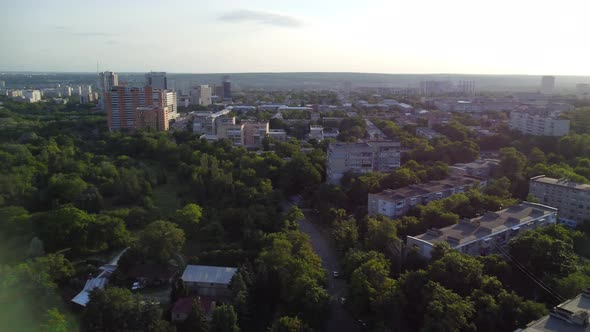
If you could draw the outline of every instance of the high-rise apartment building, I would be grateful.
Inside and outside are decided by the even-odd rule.
[[[118,80],[118,74],[117,76],[114,72],[106,71],[105,72],[99,73],[99,79],[98,86],[100,90],[104,93],[111,90],[112,87],[117,86],[119,85]]]
[[[231,100],[232,98],[232,94],[230,77],[228,76],[224,76],[223,79],[222,83],[223,85],[223,99],[226,100]]]
[[[168,89],[168,84],[166,76],[166,72],[150,72],[145,74],[145,85],[149,86],[155,89]]]
[[[122,86],[115,86],[105,93],[104,103],[107,113],[108,125],[110,130],[131,129],[136,129],[142,127],[137,122],[137,109],[141,107],[149,107],[154,106],[166,110],[166,118],[168,121],[169,115],[170,105],[176,103],[176,97],[173,92],[169,92],[165,90],[153,89],[148,86],[141,88]]]
[[[165,131],[169,129],[168,108],[164,107],[157,106],[151,105],[153,106],[139,107],[136,110],[136,128],[149,128],[155,130],[161,131]]]
[[[554,207],[558,209],[560,221],[570,226],[574,227],[577,223],[590,220],[590,185],[578,183],[564,179],[556,179],[540,175],[530,179],[529,188],[529,194],[536,198],[540,203]]]
[[[542,76],[541,81],[541,93],[546,94],[550,94],[554,93],[555,85],[555,77],[553,76]]]
[[[328,152],[327,179],[329,183],[338,184],[345,172],[365,173],[373,171],[378,171],[389,172],[400,166],[400,143],[391,141],[370,141],[363,143],[331,143],[328,148]]]

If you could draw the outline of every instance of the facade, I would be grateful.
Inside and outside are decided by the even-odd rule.
[[[468,220],[462,220],[457,224],[439,229],[429,229],[426,233],[416,236],[408,236],[406,241],[408,248],[416,248],[423,257],[430,258],[434,244],[438,242],[447,242],[454,249],[462,253],[476,256],[489,254],[497,247],[502,247],[519,234],[527,230],[543,227],[557,223],[557,209],[545,205],[527,202],[521,203],[496,212],[489,212],[482,216]]]
[[[541,93],[546,94],[550,94],[554,93],[555,87],[555,77],[553,76],[542,76],[541,81]]]
[[[155,106],[151,105],[153,106],[139,107],[136,110],[136,128],[148,128],[159,131],[166,131],[169,129],[168,108],[164,107]]]
[[[587,288],[579,295],[572,299],[566,301],[553,308],[548,315],[536,321],[529,323],[524,329],[520,329],[514,332],[588,332],[590,324],[590,289]]]
[[[22,99],[27,102],[34,103],[39,102],[41,99],[41,91],[37,90],[25,90],[23,91],[22,92]]]
[[[452,85],[450,81],[438,81],[432,80],[434,81],[424,81],[420,82],[420,94],[427,96],[432,96],[446,94],[452,91]]]
[[[223,87],[223,100],[231,100],[232,98],[232,94],[230,77],[228,76],[224,76],[223,79],[222,83]]]
[[[467,176],[455,176],[442,180],[437,180],[415,185],[412,185],[394,190],[388,189],[378,193],[368,193],[368,211],[369,215],[383,215],[392,218],[397,218],[402,216],[407,213],[410,209],[418,205],[424,205],[431,201],[445,198],[455,194],[467,191],[470,187],[477,186],[484,186],[488,183],[482,178]]]
[[[168,83],[165,72],[150,72],[145,74],[145,85],[149,86],[155,89],[161,89],[163,90],[168,89]]]
[[[223,120],[227,120],[229,121],[222,121],[217,128],[217,139],[228,139],[232,141],[232,145],[239,146],[244,146],[244,136],[245,132],[244,128],[244,124],[235,124],[235,117],[224,117]]]
[[[114,72],[108,71],[104,71],[106,72],[99,73],[99,79],[98,86],[100,90],[104,93],[104,92],[109,91],[115,86],[119,86],[118,78],[118,74],[117,76]]]
[[[268,136],[268,137],[273,139],[277,141],[283,142],[287,141],[287,134],[285,130],[283,129],[269,129]]]
[[[570,120],[556,118],[539,114],[534,114],[523,112],[514,111],[510,113],[510,121],[509,125],[511,129],[517,130],[524,134],[539,136],[555,136],[559,137],[569,134],[570,128]]]
[[[328,183],[337,184],[346,172],[365,173],[375,171],[389,172],[400,166],[400,143],[391,141],[372,141],[363,143],[331,143],[328,148],[327,159],[328,157],[327,174]]]
[[[590,185],[577,183],[566,179],[556,179],[540,175],[530,179],[529,194],[536,198],[541,203],[558,208],[560,221],[571,227],[575,227],[579,222],[590,221]]]
[[[197,265],[187,265],[183,273],[181,278],[185,284],[187,290],[192,291],[196,290],[199,296],[208,296],[218,300],[229,299],[231,296],[231,291],[229,288],[230,283],[238,268],[224,267],[220,267]]]
[[[310,125],[310,129],[309,138],[312,139],[316,139],[317,141],[321,141],[324,139],[323,132],[323,126],[317,125]]]
[[[263,122],[257,123],[251,122],[249,123],[244,123],[244,146],[249,147],[262,147],[262,141],[269,133],[269,122]]]
[[[222,117],[230,113],[230,110],[226,109],[215,113],[209,112],[204,112],[196,113],[193,119],[193,132],[198,133],[210,135],[216,135],[218,126],[222,123]]]
[[[473,176],[482,178],[486,179],[490,178],[492,173],[495,168],[499,166],[500,161],[495,159],[479,159],[469,163],[460,163],[449,167],[449,169],[453,175],[462,175]]]
[[[209,106],[212,102],[212,90],[210,86],[206,85],[201,85],[197,87],[193,87],[191,90],[191,104],[196,105]]]

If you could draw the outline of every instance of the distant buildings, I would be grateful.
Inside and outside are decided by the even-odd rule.
[[[270,138],[277,141],[283,142],[287,141],[288,136],[287,135],[286,131],[283,129],[269,129],[268,136]]]
[[[536,321],[529,323],[524,329],[520,329],[515,332],[587,332],[590,325],[590,289],[587,288],[583,293],[572,299],[566,301],[553,308],[549,314]]]
[[[474,95],[475,93],[475,81],[469,80],[462,80],[457,83],[457,84],[455,88],[455,92],[461,95]]]
[[[141,107],[136,108],[136,127],[141,128],[149,128],[155,130],[161,131],[165,131],[169,129],[168,107],[164,107],[152,105],[151,106]]]
[[[389,172],[400,166],[400,143],[391,141],[372,141],[363,143],[331,143],[328,148],[327,159],[328,157],[327,174],[328,183],[337,184],[346,172],[365,173],[373,171],[378,171]]]
[[[383,215],[392,218],[397,218],[402,216],[408,212],[412,207],[419,205],[424,205],[431,201],[445,198],[457,193],[461,193],[466,191],[471,187],[477,185],[482,186],[486,185],[486,180],[481,178],[466,176],[455,176],[442,180],[438,180],[420,184],[412,185],[394,190],[388,189],[378,193],[368,194],[368,213],[371,215]]]
[[[469,163],[461,163],[449,166],[450,173],[454,175],[473,176],[482,178],[487,179],[491,177],[492,171],[500,165],[500,161],[495,159],[479,159]]]
[[[417,128],[416,129],[416,135],[422,137],[427,138],[425,139],[431,140],[438,137],[442,137],[444,136],[433,129],[426,127],[419,127]]]
[[[109,91],[114,87],[119,85],[118,79],[118,75],[110,71],[107,71],[99,73],[98,78],[98,87],[100,91],[99,106],[101,109],[105,110],[107,109],[105,104],[106,94]]]
[[[541,81],[541,90],[540,88],[541,93],[546,94],[553,94],[555,89],[555,77],[553,76],[542,76]]]
[[[432,80],[430,81],[424,81],[420,82],[420,94],[426,96],[433,96],[447,94],[452,91],[452,83],[449,81],[440,81]]]
[[[198,133],[212,135],[216,135],[218,126],[222,125],[222,121],[221,117],[226,115],[230,113],[230,110],[226,109],[221,111],[213,113],[214,112],[202,112],[196,113],[193,119],[193,132]]]
[[[249,147],[258,147],[262,146],[262,140],[268,135],[269,131],[269,122],[248,122],[244,124],[244,146]]]
[[[25,90],[22,92],[22,96],[21,99],[26,102],[33,103],[39,102],[41,99],[41,92],[38,90]]]
[[[149,86],[155,89],[160,89],[164,90],[168,89],[168,83],[167,79],[166,74],[165,72],[150,72],[145,74],[145,85]]]
[[[570,120],[561,119],[544,114],[514,111],[510,113],[510,121],[509,125],[511,129],[520,131],[521,133],[536,136],[564,136],[570,133]]]
[[[507,244],[509,240],[526,230],[547,226],[556,223],[557,208],[528,202],[524,202],[496,212],[489,212],[482,216],[468,220],[462,220],[457,224],[439,229],[429,229],[426,233],[415,236],[408,236],[406,242],[409,248],[416,248],[423,257],[430,258],[432,249],[437,242],[446,242],[454,249],[462,253],[477,256],[491,253],[497,247],[501,247]]]
[[[566,179],[556,179],[540,175],[530,179],[529,194],[538,200],[543,204],[558,208],[560,221],[574,228],[577,223],[590,220],[590,185],[577,183]]]
[[[223,89],[223,100],[226,100],[231,101],[232,97],[232,91],[230,77],[228,76],[224,76],[222,81]]]
[[[192,88],[190,94],[190,98],[191,104],[196,105],[209,106],[212,102],[212,90],[210,86],[206,85],[200,85]]]

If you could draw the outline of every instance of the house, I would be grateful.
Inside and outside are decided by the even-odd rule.
[[[237,270],[237,268],[227,267],[221,267],[197,265],[187,265],[181,278],[184,282],[186,287],[189,291],[196,291],[198,295],[212,297],[219,300],[228,299],[231,295],[229,287],[231,281]]]
[[[182,322],[186,320],[190,313],[192,309],[193,304],[195,301],[196,297],[192,296],[189,296],[178,299],[174,304],[171,310],[171,321],[174,323]],[[199,300],[202,310],[210,321],[212,313],[216,306],[216,301],[209,297],[199,297]]]
[[[430,258],[432,250],[436,242],[446,242],[454,249],[462,253],[476,256],[490,253],[497,247],[502,247],[523,231],[546,226],[557,222],[557,209],[544,205],[526,201],[495,212],[489,212],[482,216],[468,220],[462,220],[457,224],[439,229],[429,229],[426,233],[415,236],[408,236],[406,241],[408,248],[416,248],[423,257]]]
[[[588,332],[590,323],[590,289],[586,289],[583,293],[572,299],[566,301],[553,308],[549,314],[536,321],[529,323],[526,328],[517,330],[514,332],[549,332],[553,331],[558,332]]]

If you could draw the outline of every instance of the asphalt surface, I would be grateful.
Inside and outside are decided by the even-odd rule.
[[[331,245],[329,239],[306,217],[299,221],[299,230],[309,235],[315,252],[322,260],[322,267],[328,271],[328,280],[327,291],[331,299],[330,305],[331,309],[331,317],[326,321],[325,328],[326,332],[347,331],[361,331],[359,324],[342,305],[339,298],[347,297],[346,282],[342,279],[333,277],[332,272],[335,271],[341,272],[338,256],[335,250]],[[309,211],[302,211],[307,215]]]

